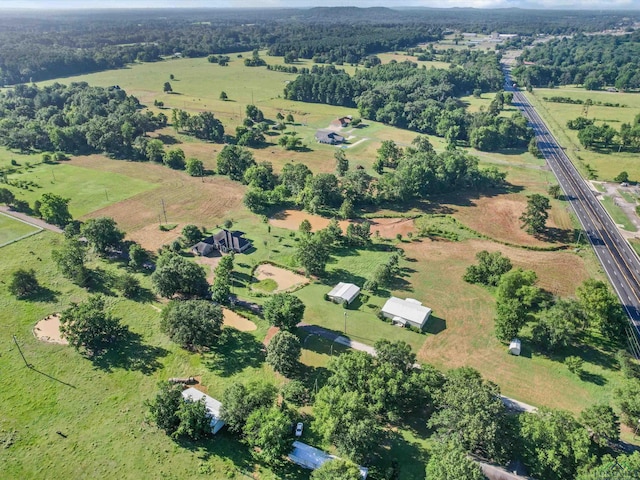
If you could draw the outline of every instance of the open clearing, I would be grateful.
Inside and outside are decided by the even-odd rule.
[[[54,314],[48,316],[36,324],[33,331],[37,339],[45,342],[66,345],[68,345],[68,341],[62,337],[60,330],[61,323],[59,314]]]
[[[292,230],[298,230],[301,222],[308,219],[312,227],[313,232],[326,228],[330,224],[330,219],[317,215],[298,210],[288,209],[275,214],[269,219],[269,223],[280,228]],[[398,233],[404,236],[408,233],[415,231],[413,219],[403,218],[373,218],[367,219],[371,224],[371,231],[374,235],[377,230],[382,238],[395,238]],[[338,222],[343,232],[345,232],[349,224],[356,222],[345,220]]]
[[[0,246],[18,239],[24,236],[38,232],[40,229],[28,224],[13,218],[10,216],[0,213]]]
[[[232,327],[242,332],[255,331],[257,328],[256,324],[246,318],[241,316],[235,312],[226,308],[223,308],[224,322],[224,326]]]
[[[70,213],[75,217],[79,217],[134,196],[142,192],[147,192],[158,187],[142,177],[135,178],[119,172],[117,169],[97,175],[91,164],[86,169],[80,162],[68,163],[49,165],[42,164],[7,176],[11,180],[17,180],[34,182],[37,186],[27,190],[9,186],[8,188],[20,199],[28,201],[31,205],[45,193],[54,193],[70,199],[69,206]],[[97,162],[101,160],[100,156],[93,156],[92,161]],[[124,162],[115,162],[109,159],[109,163],[126,163]]]
[[[280,292],[289,291],[303,285],[309,284],[309,279],[304,276],[276,266],[266,263],[258,266],[255,271],[254,275],[259,281],[267,279],[271,279],[275,281],[278,286],[274,291],[275,293]]]

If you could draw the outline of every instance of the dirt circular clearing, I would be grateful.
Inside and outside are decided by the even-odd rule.
[[[309,279],[304,276],[270,264],[261,264],[256,269],[253,276],[259,280],[271,279],[275,281],[278,286],[274,291],[275,293],[287,291],[299,286],[309,283]]]
[[[34,327],[33,332],[37,339],[45,342],[66,345],[68,345],[68,341],[62,337],[60,330],[60,314],[52,314],[38,322]]]
[[[251,321],[246,318],[241,316],[235,312],[226,308],[223,308],[224,322],[224,326],[229,326],[241,331],[253,331],[257,329],[257,326]]]

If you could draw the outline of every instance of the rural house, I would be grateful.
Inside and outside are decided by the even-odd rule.
[[[323,451],[299,441],[293,441],[293,451],[287,456],[291,461],[305,468],[313,470],[317,469],[326,462],[339,458]],[[359,469],[363,480],[366,480],[368,473],[368,468],[359,466]]]
[[[335,132],[328,130],[318,130],[315,135],[316,140],[320,143],[334,145],[339,144],[344,142],[344,137],[340,135]]]
[[[341,128],[346,127],[350,125],[352,121],[352,117],[353,116],[349,115],[334,120],[331,122],[331,126],[335,127],[339,127]]]
[[[348,283],[339,282],[328,294],[329,299],[335,303],[345,303],[349,304],[358,296],[360,292],[360,288],[354,284]]]
[[[200,256],[208,256],[213,250],[217,250],[223,253],[227,253],[232,251],[235,253],[242,253],[251,247],[251,242],[242,237],[242,233],[236,231],[232,232],[226,229],[223,229],[214,235],[207,237],[192,247],[192,252]]]
[[[390,297],[382,308],[381,313],[385,318],[391,319],[394,324],[405,326],[408,324],[423,330],[423,328],[432,311],[430,308],[424,306],[417,300],[409,298],[403,300],[396,297]]]
[[[217,400],[192,387],[185,389],[182,393],[183,399],[186,401],[190,401],[197,402],[203,399],[207,410],[211,418],[210,426],[212,434],[216,434],[226,423],[221,419],[220,415],[222,404]]]

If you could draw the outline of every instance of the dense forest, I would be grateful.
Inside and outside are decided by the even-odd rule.
[[[538,33],[569,34],[579,31],[593,31],[632,24],[637,14],[626,12],[605,13],[585,12],[532,11],[523,16],[522,10],[426,9],[396,10],[381,8],[364,9],[344,7],[334,8],[254,10],[211,9],[205,10],[154,10],[50,12],[46,17],[34,12],[13,12],[4,14],[0,21],[0,85],[42,80],[120,67],[135,61],[157,61],[163,56],[179,53],[184,56],[195,57],[267,48],[274,54],[313,58],[320,62],[358,63],[372,53],[409,46],[439,38],[443,32],[453,29],[486,33],[497,31],[530,35]]]
[[[149,111],[143,111],[138,99],[115,86],[108,89],[90,86],[83,82],[66,86],[58,83],[42,88],[20,84],[0,95],[0,144],[10,148],[25,151],[57,151],[75,154],[102,152],[118,157],[137,158],[145,155],[146,143],[145,134],[166,125],[167,119],[163,113],[156,115]]]
[[[510,118],[499,115],[505,104],[510,102],[511,96],[500,94],[492,104],[488,111],[470,115],[466,110],[466,105],[456,97],[468,94],[500,90],[502,83],[502,75],[497,57],[494,53],[464,50],[448,54],[449,61],[455,61],[456,67],[447,69],[420,68],[413,62],[389,63],[358,71],[353,77],[333,66],[314,66],[309,73],[303,73],[285,87],[285,97],[293,100],[356,107],[364,119],[373,120],[423,133],[445,137],[452,145],[459,141],[466,142],[481,150],[494,151],[503,148],[527,147],[533,133],[520,113]]]
[[[579,34],[571,38],[554,39],[525,50],[520,58],[520,62],[534,62],[534,65],[519,65],[513,72],[514,76],[520,84],[538,87],[573,84],[581,84],[588,90],[598,90],[608,86],[614,86],[621,90],[635,90],[640,88],[640,30],[626,35],[596,35],[590,36]]]

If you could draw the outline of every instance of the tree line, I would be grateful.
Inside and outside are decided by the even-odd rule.
[[[599,90],[608,86],[623,90],[636,90],[640,88],[640,67],[637,60],[640,56],[640,32],[637,31],[623,35],[590,35],[578,34],[570,38],[565,37],[538,44],[525,50],[519,59],[520,65],[513,70],[514,77],[519,84],[540,87],[574,84],[582,85],[588,90]],[[525,61],[534,62],[536,65],[522,65]]]

